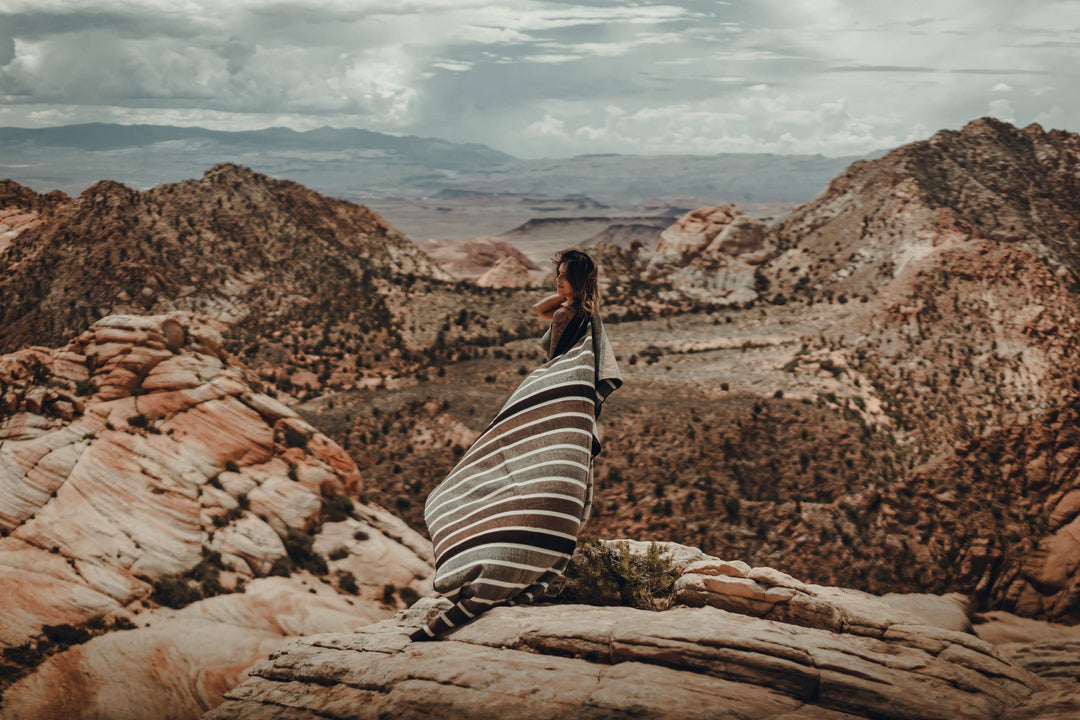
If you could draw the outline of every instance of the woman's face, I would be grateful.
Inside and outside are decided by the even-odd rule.
[[[573,290],[566,276],[567,270],[567,263],[563,262],[558,266],[556,280],[556,293],[568,301],[573,301]]]

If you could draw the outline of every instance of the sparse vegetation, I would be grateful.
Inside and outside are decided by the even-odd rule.
[[[556,602],[602,605],[622,605],[650,610],[665,610],[673,604],[675,595],[674,584],[679,574],[654,543],[645,555],[633,554],[625,544],[604,542],[592,537],[582,536],[563,578],[554,589]]]

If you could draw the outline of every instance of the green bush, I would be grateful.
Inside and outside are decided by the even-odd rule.
[[[598,605],[618,605],[650,610],[665,610],[673,604],[678,571],[661,552],[658,546],[652,544],[644,556],[632,553],[626,544],[604,542],[595,538],[582,536],[563,578],[553,586],[556,602]]]

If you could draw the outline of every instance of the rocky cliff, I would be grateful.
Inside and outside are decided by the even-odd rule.
[[[779,254],[763,269],[764,278],[782,301],[847,303],[847,319],[825,330],[823,344],[829,351],[841,348],[850,361],[852,376],[872,385],[891,426],[919,445],[924,459],[1005,422],[1023,421],[1042,413],[1077,382],[1076,350],[1080,331],[1080,205],[1076,202],[1080,162],[1080,136],[1062,131],[1045,132],[1035,124],[1021,130],[985,117],[957,131],[941,131],[929,140],[906,145],[875,161],[855,163],[813,202],[799,208],[773,233]]]
[[[974,635],[861,592],[805,584],[774,569],[718,560],[690,548],[667,546],[666,551],[679,576],[675,586],[677,607],[659,612],[623,607],[560,605],[495,609],[437,642],[410,643],[406,635],[443,601],[422,601],[407,612],[347,635],[328,634],[296,641],[256,667],[250,679],[228,693],[226,702],[206,717],[211,720],[269,717],[306,718],[386,717],[501,718],[794,718],[841,720],[861,718],[923,719],[1060,718],[1053,710],[1080,708],[1080,686],[1067,677],[1043,678]]]
[[[5,718],[195,717],[220,700],[220,693],[240,680],[245,668],[286,637],[348,628],[383,617],[430,590],[430,548],[425,540],[383,509],[357,500],[364,480],[343,450],[288,408],[261,392],[262,382],[225,353],[214,322],[181,313],[165,316],[109,316],[59,349],[34,346],[0,357],[0,579],[4,609],[0,632],[2,685]]]
[[[46,194],[40,194],[11,180],[0,180],[0,252],[7,248],[19,234],[49,222],[54,212],[70,199],[66,194],[57,190]]]

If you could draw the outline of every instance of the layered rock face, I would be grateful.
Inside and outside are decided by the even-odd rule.
[[[285,636],[343,629],[386,616],[407,597],[430,593],[430,544],[386,511],[354,500],[362,485],[358,470],[344,451],[285,406],[259,391],[260,381],[224,353],[215,324],[193,316],[109,316],[60,349],[33,346],[0,358],[0,582],[5,619],[0,625],[4,678],[30,674],[5,691],[5,717],[31,718],[64,717],[194,717],[211,706],[247,666]],[[121,698],[130,700],[118,714],[102,709]]]
[[[508,243],[495,237],[483,236],[463,241],[454,241],[430,239],[419,241],[416,245],[434,259],[440,267],[456,279],[474,281],[487,276],[498,266],[509,266],[515,268],[515,274],[522,275],[526,283],[531,277],[530,273],[536,273],[541,269],[522,252]],[[492,276],[482,285],[488,287],[520,287],[525,285],[501,285],[491,284]]]
[[[252,678],[231,691],[226,702],[207,716],[210,720],[253,718],[439,717],[448,718],[804,718],[808,720],[996,718],[1031,701],[1035,694],[1064,691],[1016,664],[974,635],[939,626],[866,593],[805,584],[773,569],[723,561],[691,548],[667,547],[666,552],[681,569],[677,599],[686,604],[660,613],[621,607],[562,605],[494,609],[438,642],[410,643],[406,634],[445,601],[423,601],[404,614],[349,634],[306,638],[290,645],[253,669]]]

